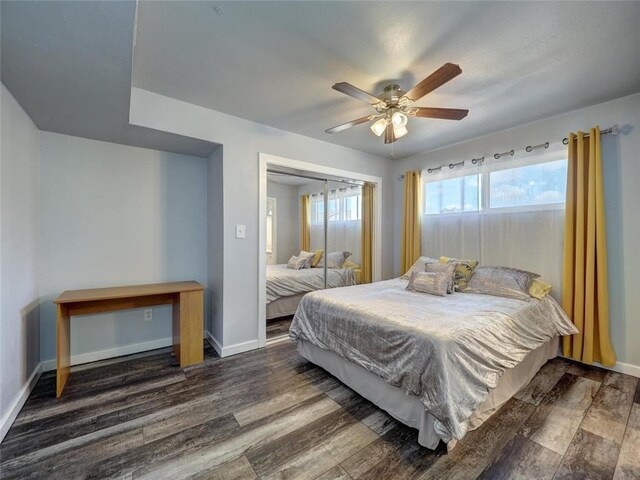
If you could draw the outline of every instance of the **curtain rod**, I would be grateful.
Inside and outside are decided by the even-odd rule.
[[[343,192],[348,190],[352,190],[357,189],[362,187],[360,186],[353,185],[349,187],[343,187],[336,189],[331,189],[327,191],[330,193],[338,193]],[[323,191],[318,193],[309,193],[308,195],[311,197],[323,196],[324,195]]]
[[[601,136],[602,135],[617,135],[620,133],[620,129],[618,125],[614,124],[613,126],[606,129],[600,131]],[[563,144],[567,145],[568,143],[568,137],[565,137],[562,141]],[[584,134],[584,137],[587,137],[591,136],[587,133],[588,134]]]
[[[325,182],[329,182],[340,183],[351,185],[357,185],[359,186],[365,183],[365,182],[359,180],[351,179],[336,179],[324,177],[319,177],[313,176],[309,174],[303,173],[301,174],[297,173],[293,173],[275,170],[267,167],[267,173],[274,175],[289,176],[302,178],[319,181]]]
[[[447,167],[453,169],[458,166],[465,166],[465,160],[457,163],[451,163],[429,168],[427,170],[428,173],[432,173],[437,171],[441,171],[442,168]],[[600,131],[600,135],[616,135],[620,134],[620,128],[616,123],[614,125],[606,129]],[[547,141],[543,143],[535,145],[528,145],[524,150],[528,153],[540,148],[549,148],[551,142]],[[516,149],[512,149],[501,153],[495,153],[492,158],[499,159],[505,156],[514,156]],[[483,164],[485,160],[485,156],[471,159],[471,163],[478,166]],[[568,138],[566,136],[562,141],[563,145],[568,145]],[[399,181],[403,180],[406,175],[402,174],[398,178]],[[588,133],[583,136],[588,137]]]

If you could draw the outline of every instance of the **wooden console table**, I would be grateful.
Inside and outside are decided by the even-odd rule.
[[[66,291],[53,301],[57,306],[57,383],[56,396],[60,397],[70,373],[70,316],[85,315],[126,309],[139,308],[168,304],[173,305],[173,350],[181,368],[190,365],[202,362],[204,357],[203,346],[203,308],[204,286],[194,281],[168,283]]]

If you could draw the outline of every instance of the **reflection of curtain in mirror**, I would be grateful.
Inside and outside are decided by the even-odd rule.
[[[311,250],[310,220],[310,202],[309,195],[301,195],[301,206],[300,239],[300,246],[301,250],[307,251]]]
[[[339,251],[348,251],[352,254],[349,260],[359,264],[361,260],[361,211],[362,194],[361,187],[337,187],[329,189],[328,204],[329,209],[328,213],[327,242],[326,250],[330,252]],[[324,248],[323,195],[319,193],[311,196],[310,203],[311,212],[310,239],[311,249]]]
[[[362,188],[362,212],[361,216],[362,230],[361,240],[362,244],[361,251],[361,283],[372,283],[372,273],[373,223],[373,211],[374,185],[366,183]]]

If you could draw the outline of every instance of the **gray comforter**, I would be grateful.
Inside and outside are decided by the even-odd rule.
[[[324,268],[313,268],[296,270],[287,268],[286,265],[267,265],[266,270],[266,290],[267,304],[280,298],[315,291],[324,288]],[[333,288],[355,285],[355,272],[351,269],[327,269],[327,284],[328,288]]]
[[[555,336],[577,333],[576,329],[556,302],[549,295],[543,300],[531,299],[527,301],[480,294],[458,293],[441,297],[404,290],[408,281],[396,279],[372,284],[310,293],[302,299],[290,329],[290,338],[303,339],[321,348],[328,349],[379,376],[392,385],[400,388],[407,394],[418,396],[428,412],[436,418],[435,431],[444,442],[462,438],[466,433],[468,420],[473,412],[485,399],[506,369],[514,367],[530,352]]]

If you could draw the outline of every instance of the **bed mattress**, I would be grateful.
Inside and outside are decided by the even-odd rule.
[[[573,334],[577,331],[556,302],[549,295],[543,300],[530,299],[526,301],[480,294],[458,293],[442,297],[406,291],[407,280],[396,279],[367,285],[314,292],[303,296],[290,329],[290,337],[295,340],[303,340],[352,362],[407,394],[418,398],[428,413],[434,417],[434,431],[445,443],[460,439],[465,435],[471,415],[485,400],[505,371],[518,365],[529,353],[558,336]]]

